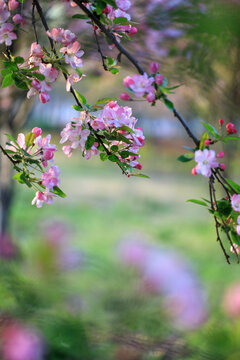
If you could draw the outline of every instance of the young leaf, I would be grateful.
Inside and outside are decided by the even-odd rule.
[[[118,160],[119,160],[117,156],[113,154],[109,155],[108,154],[108,159],[113,162],[118,162]]]
[[[186,201],[189,202],[199,205],[207,207],[208,205],[203,201],[195,199],[191,199]]]
[[[96,105],[110,102],[111,101],[115,101],[118,99],[116,98],[112,97],[114,98],[105,98],[99,99],[96,103]]]
[[[76,90],[75,89],[75,93],[79,102],[83,105],[85,105],[87,102],[84,96],[81,94]]]
[[[72,105],[72,108],[77,111],[82,111],[83,110],[80,106],[76,105]]]
[[[209,135],[208,132],[205,131],[202,135],[201,138],[199,148],[200,150],[204,150],[205,146],[206,147],[205,143],[206,142],[204,141],[209,139]]]
[[[180,155],[177,159],[178,161],[183,162],[188,162],[192,160],[193,160],[194,156],[194,154],[192,153],[185,153],[187,154]]]
[[[100,158],[102,161],[106,161],[108,159],[108,155],[105,153],[100,153]]]
[[[19,146],[17,142],[13,136],[9,134],[5,133],[6,136],[19,148]]]
[[[1,88],[2,87],[3,88],[10,86],[13,82],[12,74],[11,73],[7,74],[3,79]]]
[[[53,193],[59,196],[60,197],[65,198],[66,196],[66,195],[59,187],[55,186],[53,188]]]
[[[227,178],[225,179],[228,183],[233,189],[235,192],[235,193],[240,194],[240,185],[239,185],[233,181]]]
[[[85,146],[86,150],[89,150],[93,145],[95,141],[95,137],[91,135],[89,135],[86,141]]]
[[[150,177],[144,174],[140,173],[132,173],[131,176],[139,177],[146,178],[150,178]]]
[[[206,122],[201,121],[201,124],[208,130],[209,134],[210,134],[217,139],[221,138],[220,137],[220,136],[215,128],[210,124],[204,123]]]

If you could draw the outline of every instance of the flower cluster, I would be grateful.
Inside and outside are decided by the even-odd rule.
[[[34,95],[39,94],[40,101],[43,103],[49,102],[50,98],[48,92],[52,90],[51,83],[55,82],[58,76],[59,72],[57,69],[52,66],[52,64],[48,63],[47,64],[42,62],[44,55],[43,50],[40,45],[35,42],[31,45],[30,57],[28,62],[31,68],[38,68],[34,72],[36,76],[45,79],[41,81],[35,78],[31,82],[29,86],[29,90],[27,94],[27,99]]]
[[[74,118],[73,121],[68,123],[61,133],[61,143],[70,142],[70,145],[63,146],[64,153],[69,157],[72,155],[72,150],[78,147],[82,150],[83,155],[87,160],[93,155],[98,155],[100,151],[106,151],[109,155],[111,161],[115,161],[121,164],[125,164],[133,168],[141,169],[143,167],[138,163],[139,156],[138,152],[140,147],[144,145],[144,138],[142,130],[140,127],[135,127],[137,120],[132,115],[132,109],[128,107],[122,107],[118,105],[116,101],[111,101],[105,105],[99,115],[95,117],[86,113],[85,111],[82,111],[79,118]]]
[[[23,133],[18,134],[17,140],[12,139],[12,141],[6,147],[6,151],[16,164],[15,169],[19,172],[14,176],[18,181],[20,183],[24,183],[30,187],[34,186],[37,190],[34,198],[31,204],[35,204],[38,208],[42,207],[43,203],[52,204],[54,196],[57,195],[64,197],[64,195],[58,187],[59,183],[59,176],[60,172],[57,166],[53,165],[54,159],[54,154],[57,150],[56,145],[50,144],[51,136],[49,133],[46,137],[42,137],[42,131],[39,127],[34,127],[31,132],[25,136]],[[38,178],[36,174],[32,170],[41,171],[41,178]],[[23,167],[19,166],[23,163]]]
[[[163,75],[158,72],[159,68],[158,64],[154,62],[151,62],[149,68],[151,75],[144,73],[143,75],[135,74],[132,76],[127,76],[123,81],[123,85],[130,91],[135,94],[136,97],[144,97],[150,103],[155,103],[156,99],[160,98],[161,94],[159,91],[159,87],[161,87],[161,90],[164,91],[162,87],[164,87],[166,80]],[[124,92],[120,95],[120,99],[127,101],[132,99],[128,94]]]
[[[5,44],[6,46],[10,46],[12,45],[12,41],[17,39],[17,35],[16,34],[13,30],[14,30],[14,24],[16,25],[21,24],[19,25],[24,25],[26,21],[23,18],[20,14],[17,14],[13,15],[11,19],[10,18],[11,14],[9,13],[17,9],[19,2],[15,0],[11,0],[6,3],[5,0],[0,0],[0,44],[6,43]]]
[[[108,4],[101,12],[102,19],[109,30],[113,31],[114,34],[119,42],[121,38],[126,35],[131,37],[137,33],[137,28],[131,24],[131,16],[127,12],[131,6],[131,2],[128,0],[117,0],[115,1],[117,8],[115,8]],[[89,9],[92,11],[98,11],[95,4],[93,3],[87,4]],[[100,32],[100,28],[99,30],[95,25],[95,29]]]

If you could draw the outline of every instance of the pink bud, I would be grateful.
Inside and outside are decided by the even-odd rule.
[[[124,77],[123,84],[124,86],[128,88],[130,87],[130,85],[134,84],[134,83],[133,79],[129,76],[128,75],[125,79]]]
[[[155,100],[155,94],[153,93],[149,93],[146,97],[147,101],[150,103],[154,102]]]
[[[209,146],[211,143],[212,142],[208,139],[204,141],[204,144],[207,146]]]
[[[224,120],[223,119],[219,119],[219,124],[221,127],[224,123]]]
[[[132,26],[129,32],[129,36],[131,36],[135,35],[138,31],[138,29],[137,28]]]
[[[35,137],[35,138],[41,135],[42,133],[42,129],[37,127],[35,127],[32,129],[32,133],[34,133]]]
[[[143,169],[142,168],[142,165],[141,164],[137,164],[135,167],[139,170]]]
[[[10,0],[8,3],[9,10],[12,11],[13,11],[18,7],[19,3],[19,2],[14,0]]]
[[[221,170],[225,171],[224,170],[226,169],[226,165],[222,163],[220,165]]]
[[[120,95],[120,99],[124,101],[129,101],[130,99],[130,98],[129,94],[128,94],[124,92]]]
[[[48,93],[44,92],[40,93],[39,97],[41,102],[43,103],[47,103],[50,99],[50,97]]]
[[[196,176],[197,174],[196,168],[193,168],[191,172],[192,174],[192,175]]]
[[[155,82],[156,84],[161,86],[162,85],[164,80],[164,76],[161,74],[159,74],[155,76]]]
[[[223,151],[222,151],[218,153],[217,156],[219,158],[223,158],[225,154],[224,153]]]
[[[35,80],[32,80],[31,84],[33,88],[37,89],[35,90],[40,90],[41,89],[41,85],[39,81],[37,79],[33,79]]]
[[[149,66],[149,69],[150,73],[157,73],[159,68],[159,64],[158,64],[155,62],[151,62]]]
[[[20,14],[17,14],[13,16],[12,19],[15,24],[21,24],[22,26],[25,25],[26,21]]]

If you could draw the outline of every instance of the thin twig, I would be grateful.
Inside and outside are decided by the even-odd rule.
[[[9,156],[9,155],[1,145],[0,144],[0,148],[4,155],[7,156],[7,157],[14,165],[18,163],[19,162],[11,158],[11,156]]]
[[[36,26],[35,11],[35,6],[36,6],[34,2],[33,1],[32,8],[32,23],[34,31],[34,33],[37,44],[39,43],[38,39],[38,35],[36,30]]]
[[[94,33],[97,46],[98,50],[99,54],[100,53],[102,61],[102,65],[105,71],[108,71],[108,68],[105,62],[106,58],[106,57],[103,53],[101,49],[97,34],[95,29],[94,28]]]
[[[215,215],[214,214],[215,225],[217,237],[217,241],[219,242],[225,257],[228,264],[230,264],[229,258],[231,257],[227,254],[222,242],[221,237],[220,239],[219,228],[220,224],[219,223]],[[212,180],[213,179],[209,178],[209,190],[211,205],[211,209],[212,207],[213,213],[215,211],[213,197]],[[215,203],[216,205],[216,202]]]

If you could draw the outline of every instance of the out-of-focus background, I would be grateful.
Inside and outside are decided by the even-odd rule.
[[[192,163],[183,164],[175,160],[191,142],[169,111],[159,104],[155,108],[144,102],[121,103],[133,107],[133,112],[146,136],[146,144],[141,151],[142,171],[151,178],[125,178],[112,163],[102,162],[96,157],[86,161],[77,150],[68,160],[59,147],[55,160],[61,171],[61,187],[68,196],[38,210],[31,203],[34,194],[23,186],[13,184],[11,165],[1,155],[1,165],[0,312],[0,347],[2,360],[55,360],[106,359],[129,360],[178,359],[219,359],[238,360],[240,356],[240,290],[239,265],[235,264],[233,256],[231,266],[226,263],[216,238],[213,221],[204,208],[185,202],[192,198],[208,197],[208,186],[205,178],[191,176]],[[171,85],[183,84],[170,98],[198,136],[204,131],[200,121],[208,121],[217,126],[220,116],[226,122],[233,122],[239,130],[240,3],[236,0],[207,1],[189,0],[154,0],[148,1],[134,1],[130,12],[133,20],[138,22],[138,33],[130,44],[126,44],[148,71],[149,61],[157,61],[163,74],[167,76]],[[77,114],[72,108],[74,101],[65,91],[65,84],[61,80],[55,84],[49,104],[41,104],[38,99],[26,100],[26,93],[12,88],[2,89],[0,97],[1,145],[6,141],[5,133],[27,132],[37,125],[52,135],[52,143],[59,144],[61,128]],[[123,58],[120,74],[115,76],[102,70],[91,27],[83,20],[68,20],[77,10],[61,2],[43,3],[50,26],[68,27],[79,35],[79,40],[85,52],[83,72],[87,75],[76,87],[92,103],[101,98],[113,95],[117,97],[125,90],[122,84],[123,77],[136,72]],[[226,172],[237,180],[239,176],[239,147],[224,148],[228,156]],[[27,54],[26,42],[33,40],[29,31],[14,50],[16,54]],[[106,46],[104,39],[100,39],[104,54],[114,57],[118,53]],[[24,6],[27,13],[31,4],[27,2]]]

